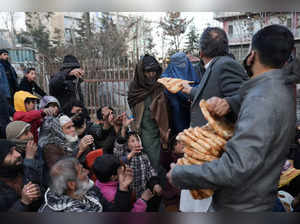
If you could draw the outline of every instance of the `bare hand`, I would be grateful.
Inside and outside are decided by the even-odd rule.
[[[132,168],[122,166],[118,171],[118,175],[119,187],[121,191],[128,191],[128,188],[131,183],[132,183],[133,179],[133,169],[130,169]]]
[[[41,194],[39,186],[30,182],[28,184],[23,187],[22,192],[21,198],[21,202],[26,205],[30,205],[33,201],[38,200],[40,198]]]
[[[132,123],[134,119],[129,119],[126,114],[127,113],[123,113],[122,116],[122,128],[126,128]]]
[[[170,132],[171,134],[171,129],[168,129],[168,130],[165,136],[163,136],[163,139],[162,139],[165,144],[168,144],[169,140]]]
[[[84,151],[86,151],[91,144],[94,143],[94,139],[93,136],[89,135],[85,135],[87,136],[84,136],[81,140],[79,144],[79,150],[83,152]]]
[[[128,161],[129,160],[135,156],[136,154],[140,153],[143,149],[143,147],[141,146],[137,146],[139,147],[136,147],[129,153],[127,159],[128,157]]]
[[[28,141],[28,143],[27,143],[25,151],[26,151],[25,158],[30,159],[34,159],[36,153],[38,148],[36,143],[32,140],[33,141]]]
[[[46,116],[55,116],[56,114],[56,110],[53,108],[46,108],[42,111],[44,112]]]
[[[190,95],[192,88],[188,83],[183,83],[182,85],[184,88],[182,90],[183,93]]]
[[[141,197],[143,200],[148,201],[154,196],[150,189],[146,189],[142,194]]]
[[[217,97],[213,97],[207,100],[207,109],[215,115],[221,117],[227,114],[230,110],[230,106],[227,101],[227,100]]]
[[[162,187],[158,184],[156,184],[153,189],[153,193],[156,195],[160,196],[162,193]]]
[[[78,68],[71,70],[72,71],[68,74],[71,76],[75,76],[77,78],[82,78],[82,77],[84,73],[84,72],[81,68]]]
[[[166,174],[167,179],[172,186],[174,186],[172,179],[172,173],[173,169],[177,166],[176,165],[175,163],[171,163],[170,166],[171,168],[167,174],[167,176]]]

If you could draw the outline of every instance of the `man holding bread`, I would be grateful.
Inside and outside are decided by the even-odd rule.
[[[200,165],[189,165],[177,166],[173,165],[167,176],[172,184],[182,189],[210,189],[214,191],[212,204],[209,211],[240,211],[251,212],[272,211],[275,204],[281,168],[283,164],[295,131],[295,103],[292,83],[290,77],[295,75],[295,71],[291,72],[291,66],[286,64],[294,47],[294,36],[286,27],[279,25],[271,25],[260,30],[252,37],[251,50],[244,62],[245,68],[251,79],[243,84],[239,91],[239,95],[241,104],[233,136],[228,141],[220,158]],[[223,115],[229,112],[224,103],[219,97],[207,101],[207,109],[218,115]],[[223,105],[217,102],[223,102]]]

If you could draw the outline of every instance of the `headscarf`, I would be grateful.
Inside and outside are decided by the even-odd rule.
[[[169,120],[168,111],[167,100],[164,94],[164,87],[156,81],[160,76],[162,71],[161,67],[155,58],[149,55],[145,55],[136,67],[134,80],[130,83],[128,94],[128,103],[130,108],[138,113],[142,113],[139,106],[148,96],[152,96],[152,102],[150,106],[151,114],[151,118],[156,121],[157,126],[158,124],[162,144],[167,143],[169,124]],[[152,81],[148,79],[144,73],[147,71],[156,71],[156,77]],[[138,124],[135,128],[139,129]]]
[[[60,104],[59,102],[55,97],[51,96],[45,96],[41,99],[40,104],[40,109],[43,109],[47,107],[48,105],[48,104],[52,103],[56,103],[59,108],[60,108]]]
[[[160,77],[162,71],[161,67],[155,58],[149,55],[145,55],[141,61],[136,65],[134,80],[130,83],[128,95],[128,103],[131,108],[132,108],[137,104],[145,100],[147,96],[152,95],[158,95],[154,93],[158,93],[164,90],[161,84],[155,81]],[[156,71],[157,73],[155,79],[152,81],[148,79],[144,73],[146,71]]]

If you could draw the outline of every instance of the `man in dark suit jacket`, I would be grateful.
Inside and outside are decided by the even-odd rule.
[[[229,111],[233,112],[228,116],[234,117],[232,116],[238,114],[240,103],[238,92],[242,83],[249,78],[241,65],[229,55],[228,48],[228,40],[225,31],[216,27],[208,27],[202,34],[200,40],[200,57],[204,63],[206,70],[200,84],[196,87],[192,88],[188,84],[184,85],[183,92],[188,94],[192,97],[191,114],[191,127],[201,126],[207,123],[207,122],[203,115],[199,106],[200,99],[204,99],[206,100],[212,97],[219,97],[218,99],[213,101],[213,103],[217,104],[219,108],[218,115],[224,115]]]

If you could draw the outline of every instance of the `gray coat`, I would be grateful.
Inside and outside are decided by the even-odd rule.
[[[232,118],[233,114],[238,114],[240,106],[240,102],[239,95],[237,94],[240,87],[245,80],[248,80],[248,77],[243,67],[235,60],[228,56],[220,56],[222,57],[217,57],[212,60],[209,66],[204,74],[200,84],[192,89],[191,94],[192,101],[191,110],[191,127],[201,126],[207,123],[207,122],[203,115],[199,106],[200,99],[208,99],[214,96],[220,97],[226,99],[230,105],[232,112],[228,117]]]
[[[242,86],[240,91],[242,103],[235,129],[235,134],[228,142],[225,147],[225,151],[219,160],[206,163],[202,165],[184,166],[177,166],[172,173],[172,177],[175,185],[183,189],[214,189],[215,193],[213,197],[213,208],[217,211],[227,210],[256,212],[259,211],[271,211],[275,203],[277,192],[277,186],[279,179],[281,168],[284,162],[292,139],[294,135],[295,125],[295,103],[292,86],[284,84],[285,76],[281,70],[273,70],[248,81]]]

